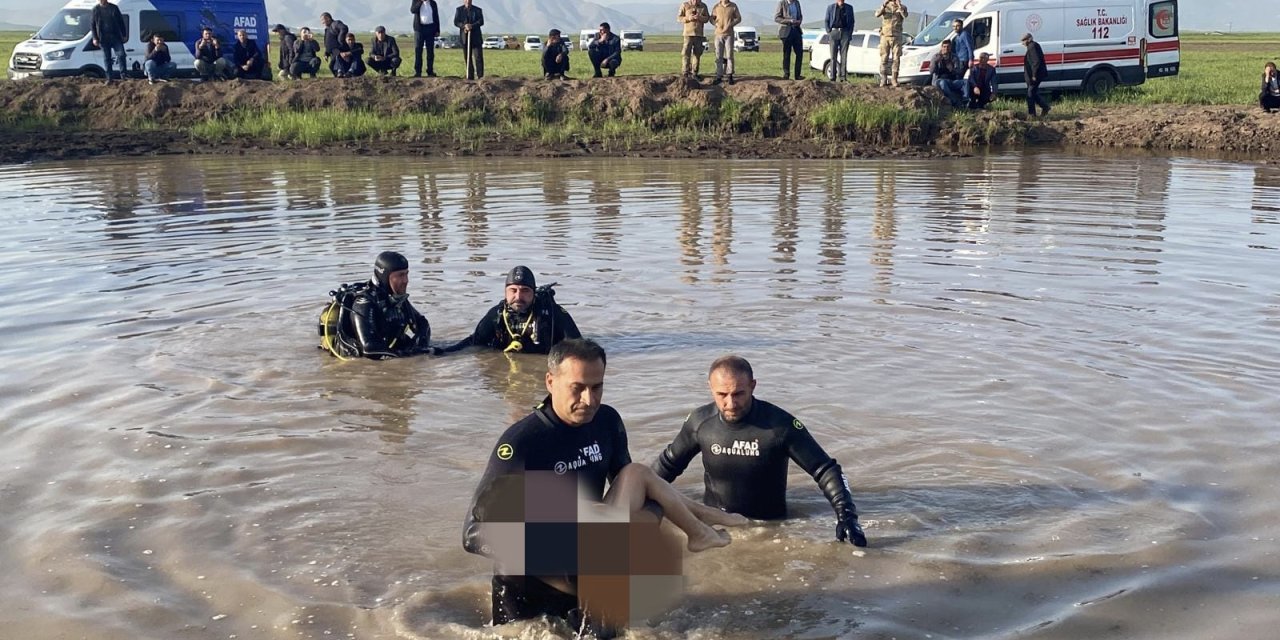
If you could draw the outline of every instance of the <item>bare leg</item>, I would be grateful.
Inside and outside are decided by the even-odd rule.
[[[663,507],[666,517],[688,536],[688,550],[695,552],[728,545],[731,540],[727,533],[715,529],[697,517],[689,507],[689,501],[647,467],[633,463],[623,468],[614,480],[605,498],[606,503],[616,506],[626,507],[631,514],[640,511],[646,499],[652,499]]]
[[[677,492],[677,493],[694,515],[707,524],[731,527],[745,526],[751,522],[748,518],[740,514],[732,513],[713,507],[696,502]]]

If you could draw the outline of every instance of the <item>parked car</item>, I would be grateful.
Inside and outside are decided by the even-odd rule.
[[[623,30],[620,37],[621,41],[621,46],[623,50],[632,50],[643,51],[645,42],[643,31],[635,30]]]
[[[448,49],[455,49],[460,48],[461,45],[458,36],[453,34],[448,34],[436,38],[436,44],[437,48]]]
[[[499,36],[487,36],[482,43],[482,49],[504,49],[504,44],[503,39]]]
[[[847,59],[847,73],[858,75],[878,75],[880,71],[880,61],[879,56],[880,34],[874,31],[861,30],[851,33]],[[810,67],[821,71],[827,78],[831,77],[830,35],[824,32],[817,40],[811,50]]]
[[[814,45],[825,32],[821,29],[804,29],[802,33],[802,47],[803,51],[811,51]]]
[[[543,44],[539,36],[535,35],[528,35],[525,39],[523,47],[525,51],[541,51],[543,47]]]
[[[518,50],[522,48],[522,42],[513,35],[506,35],[502,37],[503,43],[503,48],[507,49]]]
[[[750,51],[759,52],[760,45],[756,27],[751,27],[735,26],[733,29],[734,40],[733,41],[733,47],[735,51]]]

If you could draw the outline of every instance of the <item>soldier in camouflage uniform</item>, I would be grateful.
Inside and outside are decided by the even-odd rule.
[[[907,7],[899,0],[883,0],[882,4],[876,11],[874,16],[882,19],[881,35],[879,51],[881,63],[880,86],[888,86],[891,77],[894,88],[899,86],[898,78],[903,45],[903,23],[908,14]]]

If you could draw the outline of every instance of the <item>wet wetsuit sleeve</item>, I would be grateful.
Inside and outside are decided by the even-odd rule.
[[[444,348],[443,352],[448,353],[457,351],[470,346],[491,346],[494,341],[496,320],[500,304],[490,309],[479,322],[471,335],[459,342]]]
[[[557,304],[556,309],[557,314],[556,327],[556,333],[561,334],[554,337],[554,342],[558,342],[564,339],[574,339],[583,337],[575,322],[568,312]]]
[[[414,351],[420,353],[431,351],[430,342],[431,334],[431,330],[429,322],[426,317],[415,308],[410,305],[412,322],[415,339]]]
[[[356,333],[356,338],[361,354],[367,357],[375,357],[388,354],[388,349],[385,338],[380,332],[378,328],[380,324],[375,316],[380,315],[377,305],[366,295],[358,295],[352,305],[352,318]]]
[[[692,414],[685,421],[676,437],[658,457],[651,466],[657,475],[670,483],[682,474],[694,457],[700,453],[700,449]]]
[[[856,510],[847,481],[839,464],[826,453],[800,421],[794,418],[787,439],[788,453],[791,459],[812,476],[832,506],[837,515],[847,512],[856,515]]]
[[[493,558],[494,552],[487,543],[483,524],[497,522],[523,522],[523,473],[526,459],[523,453],[527,447],[516,435],[518,424],[507,430],[490,452],[488,465],[477,487],[464,525],[463,546],[467,552]]]

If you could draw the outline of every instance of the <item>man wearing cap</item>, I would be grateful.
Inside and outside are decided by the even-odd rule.
[[[414,77],[421,77],[423,67],[423,51],[425,47],[426,59],[426,73],[428,77],[435,77],[434,63],[435,55],[435,39],[440,33],[439,10],[437,0],[411,0],[411,12],[414,16],[414,32],[415,36],[414,49],[415,56],[414,63]]]
[[[1027,85],[1027,101],[1028,111],[1031,116],[1037,116],[1036,107],[1039,106],[1041,110],[1040,116],[1046,116],[1050,110],[1050,105],[1039,93],[1040,84],[1047,78],[1047,68],[1041,46],[1035,41],[1030,33],[1024,33],[1020,41],[1026,48],[1024,59],[1024,78]]]
[[[349,309],[344,309],[338,327],[337,353],[345,357],[360,357],[379,359],[437,352],[430,345],[431,328],[426,318],[409,303],[407,290],[409,262],[401,253],[386,251],[377,256],[372,280],[357,290]]]
[[[753,395],[756,384],[750,363],[740,356],[728,355],[716,359],[710,366],[708,380],[713,402],[699,407],[689,414],[675,439],[654,462],[652,467],[659,477],[669,482],[681,475],[695,456],[701,453],[704,471],[704,504],[755,519],[771,520],[787,518],[786,491],[788,468],[793,460],[816,481],[836,514],[836,539],[863,547],[868,543],[860,526],[848,483],[839,464],[825,452],[802,422],[786,411]]]
[[[503,301],[492,307],[480,321],[471,335],[459,342],[444,349],[445,352],[454,352],[472,345],[500,349],[506,352],[516,352],[546,354],[556,344],[567,338],[581,338],[581,333],[568,312],[555,302],[553,284],[538,288],[533,272],[527,266],[516,266],[507,275]]]
[[[293,58],[297,37],[292,33],[282,24],[278,24],[271,30],[280,38],[278,68],[280,69],[282,77],[289,79],[293,77],[291,73]]]
[[[397,70],[401,63],[400,52],[395,38],[387,34],[385,27],[379,26],[375,28],[375,33],[367,63],[368,67],[374,70],[380,75],[396,75]]]
[[[547,42],[542,54],[542,67],[545,78],[549,80],[558,79],[563,80],[569,68],[569,58],[567,46],[561,37],[561,32],[557,29],[550,29]]]

